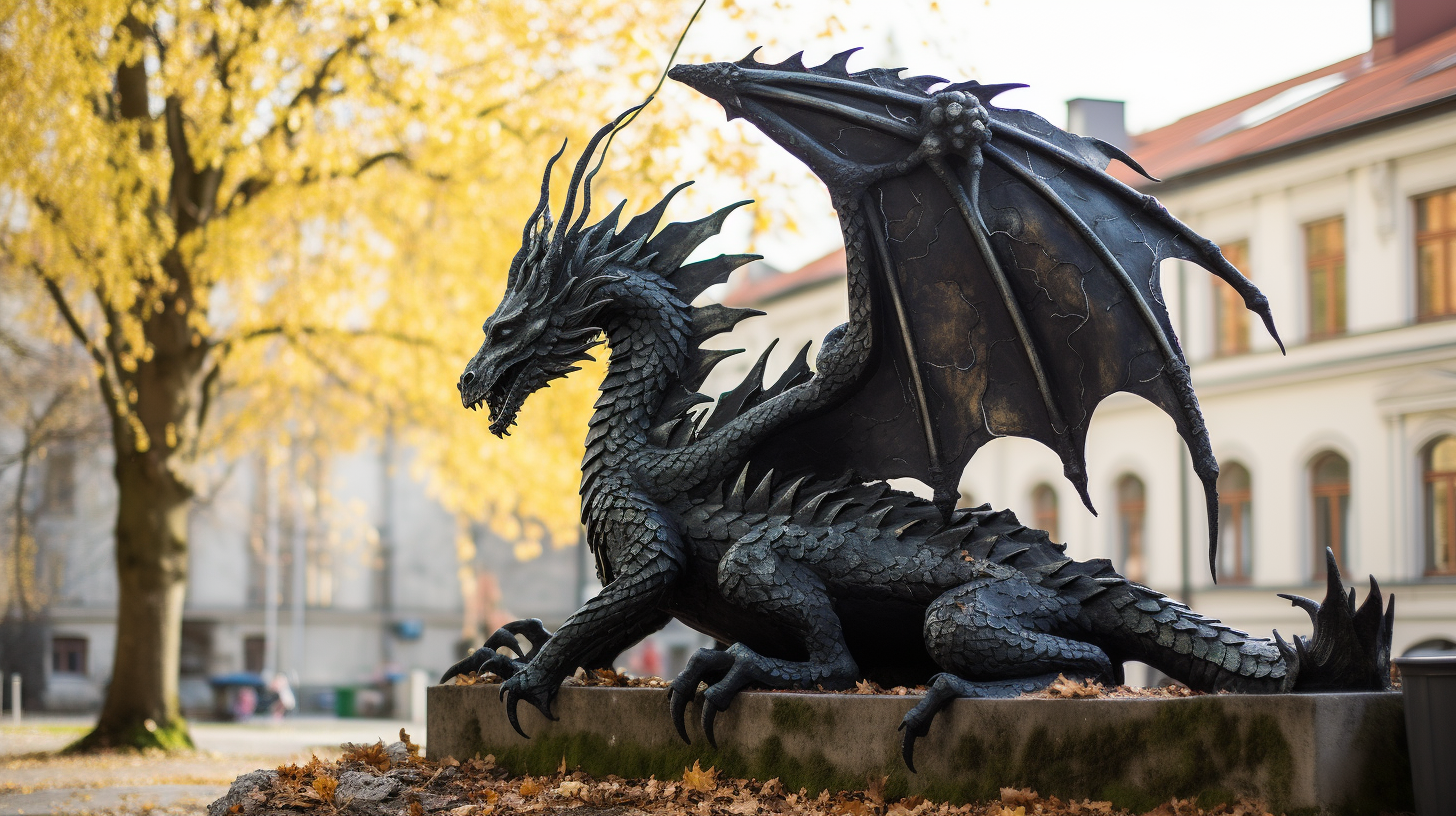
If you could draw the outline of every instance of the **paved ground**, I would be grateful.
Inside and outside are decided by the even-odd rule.
[[[341,742],[395,741],[402,726],[408,730],[414,742],[424,744],[423,725],[389,720],[343,720],[331,718],[291,718],[280,723],[265,719],[249,723],[195,723],[191,729],[198,751],[179,755],[146,755],[126,754],[80,757],[58,757],[52,753],[83,735],[92,721],[81,718],[32,718],[16,727],[7,717],[0,725],[0,816],[15,814],[204,814],[206,805],[223,794],[235,776],[252,770],[307,759],[312,753],[324,757],[337,756]]]

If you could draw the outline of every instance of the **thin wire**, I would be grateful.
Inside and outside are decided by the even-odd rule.
[[[626,128],[655,97],[660,90],[688,33],[706,4],[707,0],[701,0],[680,35],[664,66],[661,74],[654,88],[648,95],[637,111],[621,123],[608,137],[603,146],[596,165],[587,177],[586,184],[589,188],[592,179],[600,169],[616,133]]]

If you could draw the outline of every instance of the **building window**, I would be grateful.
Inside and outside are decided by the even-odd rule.
[[[54,637],[52,641],[52,674],[70,674],[83,675],[87,674],[87,663],[88,641],[83,637]]]
[[[243,638],[243,655],[244,671],[251,673],[261,673],[266,665],[266,638],[262,635],[250,635]]]
[[[1418,319],[1424,321],[1456,315],[1456,187],[1416,198],[1416,249],[1418,276]]]
[[[1053,541],[1059,540],[1058,531],[1058,505],[1057,494],[1050,485],[1043,483],[1033,488],[1032,494],[1033,514],[1033,527],[1045,531]]]
[[[1327,452],[1317,456],[1310,465],[1314,544],[1314,576],[1322,576],[1325,571],[1325,550],[1333,550],[1341,572],[1347,573],[1349,512],[1351,488],[1349,462],[1338,453]]]
[[[1346,329],[1346,301],[1345,288],[1346,268],[1344,226],[1344,217],[1336,217],[1304,225],[1309,318],[1309,338],[1314,341],[1342,335]]]
[[[1239,295],[1231,286],[1214,276],[1212,280],[1214,292],[1215,354],[1220,357],[1247,354],[1250,350],[1250,332],[1249,313]],[[1219,247],[1225,258],[1249,278],[1248,241],[1242,240]]]
[[[1116,486],[1119,551],[1123,575],[1131,581],[1145,582],[1147,573],[1144,542],[1146,507],[1145,487],[1143,481],[1135,475],[1127,474],[1119,479]]]
[[[1456,436],[1446,435],[1434,441],[1426,447],[1423,458],[1426,556],[1425,570],[1427,575],[1456,575]]]
[[[1246,583],[1251,579],[1253,567],[1252,522],[1252,486],[1249,471],[1239,463],[1230,463],[1221,469],[1217,485],[1219,500],[1219,574],[1221,579],[1230,583]]]

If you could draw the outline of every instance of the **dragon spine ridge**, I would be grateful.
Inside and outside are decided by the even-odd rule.
[[[770,345],[741,382],[705,411],[700,387],[716,363],[738,352],[703,349],[702,343],[760,312],[691,301],[757,255],[725,255],[691,264],[683,262],[743,201],[696,221],[657,226],[680,185],[617,231],[623,204],[589,227],[593,152],[621,118],[596,133],[576,165],[559,222],[547,212],[552,158],[508,280],[506,297],[485,326],[486,339],[457,385],[467,408],[489,403],[494,433],[507,432],[525,396],[573,369],[604,332],[612,351],[588,431],[582,469],[582,517],[604,589],[552,635],[530,620],[511,624],[445,675],[487,669],[503,675],[507,714],[519,731],[516,705],[522,698],[548,715],[556,687],[578,666],[609,665],[618,653],[675,617],[731,646],[697,653],[672,687],[673,720],[686,740],[683,713],[703,680],[702,728],[711,741],[713,719],[745,685],[843,687],[863,677],[894,682],[930,682],[930,692],[905,720],[905,762],[938,709],[956,697],[1013,695],[1048,683],[1059,674],[1121,682],[1123,660],[1144,661],[1197,689],[1270,692],[1387,687],[1392,612],[1375,584],[1358,610],[1330,555],[1325,603],[1290,597],[1316,624],[1312,639],[1254,638],[1119,575],[1105,559],[1077,562],[1044,532],[1027,529],[1008,511],[945,508],[864,477],[844,463],[784,455],[787,443],[876,382],[868,371],[896,347],[883,296],[905,285],[881,278],[895,263],[885,243],[893,220],[863,192],[886,176],[916,172],[915,161],[892,161],[858,182],[832,181],[849,263],[850,322],[828,334],[812,371],[804,347],[775,383],[763,381]],[[745,68],[755,72],[742,91],[818,109],[848,105],[841,96],[807,103],[798,95],[807,87],[839,92],[844,81],[862,84],[854,93],[892,93],[929,103],[928,89],[942,80],[877,69],[848,74],[848,51],[811,70],[796,56],[774,67],[747,58],[735,65],[679,66],[672,75],[718,97],[732,117],[748,110],[768,122],[771,114],[719,92]],[[1141,192],[1112,188],[1169,239],[1236,286],[1268,321],[1264,297],[1206,243]],[[1042,156],[1061,156],[1075,173],[1106,176],[1087,151],[1137,165],[1115,148],[1063,132],[1027,113],[994,109],[995,117],[1018,119]],[[978,176],[1007,156],[982,140],[949,138],[958,169],[931,155],[915,159],[937,171],[921,184],[970,180],[972,207],[982,207]],[[1207,443],[1181,354],[1169,330],[1163,353],[1177,364],[1164,367],[1186,415],[1185,439]],[[1002,225],[978,243],[991,273],[1000,274],[996,252],[1014,253],[1016,236]],[[1101,234],[1084,224],[1077,240],[1122,272]],[[987,99],[1010,86],[949,85]],[[532,649],[514,658],[496,650],[515,647],[517,633],[530,639]],[[981,110],[994,134],[1020,133]],[[932,126],[915,154],[942,144]],[[896,301],[905,349],[916,347]],[[758,90],[768,75],[791,90]],[[1075,226],[1081,217],[1062,208],[1059,217]],[[973,230],[981,215],[960,208]],[[572,223],[579,188],[584,208]],[[1155,252],[1150,294],[1157,298]]]

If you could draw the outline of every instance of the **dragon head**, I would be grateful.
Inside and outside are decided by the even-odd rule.
[[[597,132],[577,164],[559,222],[554,225],[549,209],[549,188],[552,169],[566,145],[548,162],[543,177],[539,202],[524,228],[521,245],[509,268],[505,296],[483,326],[485,341],[466,366],[457,384],[463,407],[474,409],[487,404],[491,417],[490,431],[500,437],[507,434],[526,398],[552,381],[579,369],[576,363],[592,359],[588,351],[601,341],[600,311],[609,302],[599,296],[600,287],[623,278],[603,273],[604,267],[635,247],[613,243],[616,220],[621,207],[597,224],[582,228],[590,208],[590,177],[585,170],[598,143],[622,122],[624,115]],[[576,223],[571,223],[576,197],[585,175],[583,210]]]
[[[551,171],[566,145],[546,165],[538,204],[523,230],[522,244],[510,265],[504,299],[483,326],[485,340],[456,383],[463,406],[474,409],[487,404],[491,417],[490,432],[505,436],[527,396],[573,371],[608,330],[611,317],[642,306],[644,292],[651,308],[677,310],[676,331],[682,333],[678,358],[668,362],[684,386],[697,389],[711,364],[725,353],[699,349],[701,341],[730,329],[740,320],[758,312],[713,304],[699,308],[688,305],[708,287],[725,281],[731,272],[759,255],[725,255],[685,265],[686,258],[707,238],[718,233],[728,215],[748,201],[736,202],[694,222],[671,223],[656,230],[672,198],[692,182],[675,186],[657,204],[617,228],[625,200],[598,222],[586,227],[591,205],[591,181],[601,166],[586,172],[597,146],[640,107],[630,109],[595,134],[576,164],[559,220],[554,222],[548,208]],[[583,209],[572,222],[579,191]]]

